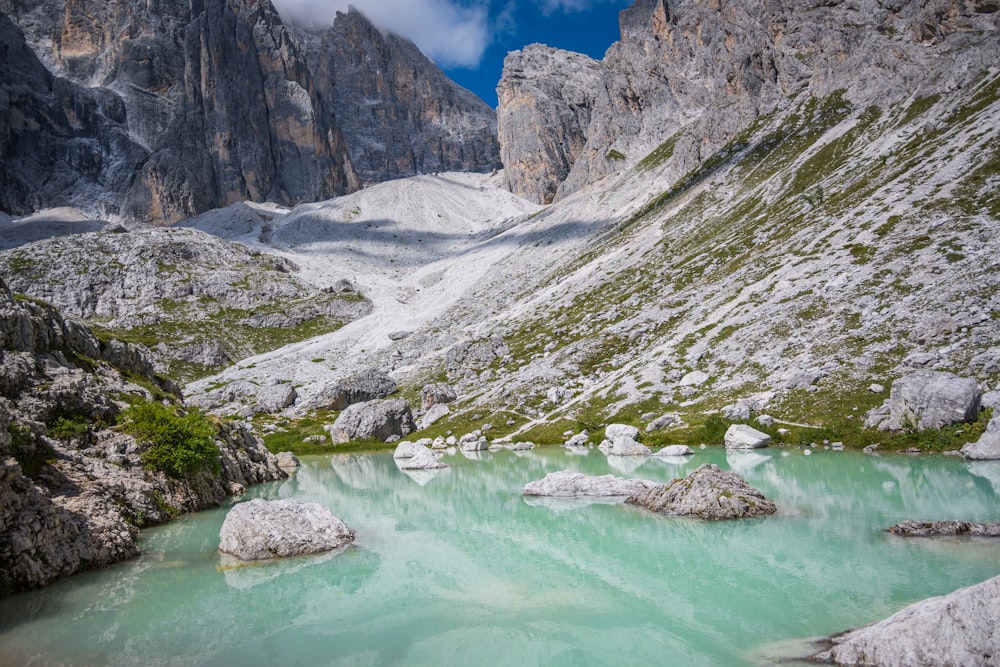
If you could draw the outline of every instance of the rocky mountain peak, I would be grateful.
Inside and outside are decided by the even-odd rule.
[[[501,167],[496,130],[496,112],[475,95],[454,83],[409,40],[378,28],[361,12],[352,6],[347,13],[338,12],[333,26],[322,30],[298,30],[297,34],[315,74],[320,94],[329,104],[348,143],[351,159],[363,182],[369,183],[439,171],[488,171]]]
[[[819,1],[792,5],[774,0],[754,0],[722,4],[661,0],[640,0],[620,14],[621,40],[609,49],[603,61],[589,68],[593,74],[583,78],[565,72],[566,56],[541,46],[531,51],[535,61],[553,63],[548,74],[524,78],[524,55],[507,59],[498,89],[501,93],[498,120],[501,148],[511,190],[538,202],[551,202],[640,159],[669,138],[676,137],[672,157],[676,179],[716,152],[756,119],[778,110],[796,93],[820,98],[842,88],[853,103],[884,107],[914,94],[925,95],[962,86],[997,60],[998,6],[991,0],[968,2],[896,2],[832,3]]]

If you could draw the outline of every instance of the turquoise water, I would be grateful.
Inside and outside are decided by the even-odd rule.
[[[306,557],[232,569],[216,550],[225,508],[184,517],[169,525],[144,531],[142,558],[0,601],[0,663],[7,665],[574,665],[750,665],[771,663],[789,640],[821,636],[885,617],[910,602],[978,582],[1000,573],[1000,546],[996,542],[904,540],[885,535],[881,530],[904,518],[999,520],[1000,464],[967,462],[946,457],[870,457],[859,454],[772,449],[737,457],[716,449],[702,450],[683,465],[648,459],[632,472],[617,471],[598,451],[579,457],[554,447],[520,455],[505,451],[469,459],[460,452],[446,457],[452,468],[412,478],[396,468],[390,454],[310,457],[290,480],[254,488],[250,497],[294,497],[327,505],[356,530],[356,544],[337,556]],[[714,523],[653,515],[634,507],[581,500],[531,500],[519,495],[524,484],[561,468],[666,481],[707,462],[737,471],[779,504],[780,515],[764,519]]]

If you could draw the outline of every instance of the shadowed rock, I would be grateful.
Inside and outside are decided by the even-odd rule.
[[[315,400],[316,406],[334,410],[343,410],[353,404],[384,398],[395,392],[397,388],[396,382],[388,375],[375,369],[369,369],[325,388],[321,391],[319,397]]]
[[[330,429],[332,442],[341,444],[357,439],[373,439],[384,441],[393,436],[405,436],[417,429],[408,405],[404,399],[393,399],[391,400],[379,400],[353,404],[344,409]]]

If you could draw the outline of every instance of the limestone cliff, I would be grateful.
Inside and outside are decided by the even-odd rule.
[[[137,536],[140,527],[168,521],[173,514],[217,505],[229,494],[242,492],[246,485],[284,477],[273,456],[239,423],[218,426],[219,474],[206,470],[178,479],[146,467],[142,454],[150,445],[111,427],[128,401],[168,397],[177,388],[155,378],[143,349],[114,341],[102,343],[84,326],[62,318],[52,307],[15,298],[0,280],[0,595],[44,585],[55,579],[138,555]]]
[[[392,33],[383,33],[354,8],[347,13],[338,13],[332,27],[323,31],[298,30],[297,35],[309,60],[319,92],[329,105],[348,144],[351,158],[362,180],[369,183],[439,171],[464,171],[487,172],[501,166],[496,131],[496,112],[478,97],[453,82],[410,41]]]
[[[111,100],[113,128],[126,125],[129,139],[146,151],[124,153],[106,144],[89,156],[95,170],[130,159],[118,181],[100,183],[107,194],[101,202],[73,193],[5,204],[11,213],[25,213],[39,205],[73,204],[97,214],[164,223],[241,200],[269,200],[289,205],[350,192],[359,186],[343,138],[318,94],[304,59],[269,0],[209,0],[193,3],[164,0],[153,2],[78,0],[1,0],[0,9],[19,25],[42,62],[59,76]],[[46,147],[16,125],[17,114],[6,112],[15,122],[8,128],[8,140],[18,141],[18,156],[37,154]],[[42,182],[58,171],[64,161],[57,156],[36,157]],[[22,48],[16,35],[7,29],[1,33],[6,48]],[[73,142],[62,142],[57,150],[72,150]],[[8,88],[8,96],[16,98],[17,90]]]
[[[669,138],[675,178],[704,161],[758,118],[779,110],[795,95],[822,97],[841,88],[855,105],[886,105],[917,95],[958,88],[998,61],[998,4],[989,0],[870,0],[859,3],[752,0],[736,3],[703,3],[684,0],[640,0],[620,14],[620,39],[600,62],[535,45],[508,55],[499,87],[498,125],[502,156],[511,190],[541,203],[558,199],[624,166],[635,164]]]

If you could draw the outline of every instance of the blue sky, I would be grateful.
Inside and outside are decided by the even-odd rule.
[[[284,18],[331,24],[337,11],[345,11],[352,4],[377,25],[411,39],[451,77],[495,107],[497,102],[495,89],[500,76],[505,55],[528,44],[536,42],[601,58],[607,49],[619,36],[617,16],[620,10],[631,5],[633,0],[491,0],[476,2],[468,0],[272,0]]]

